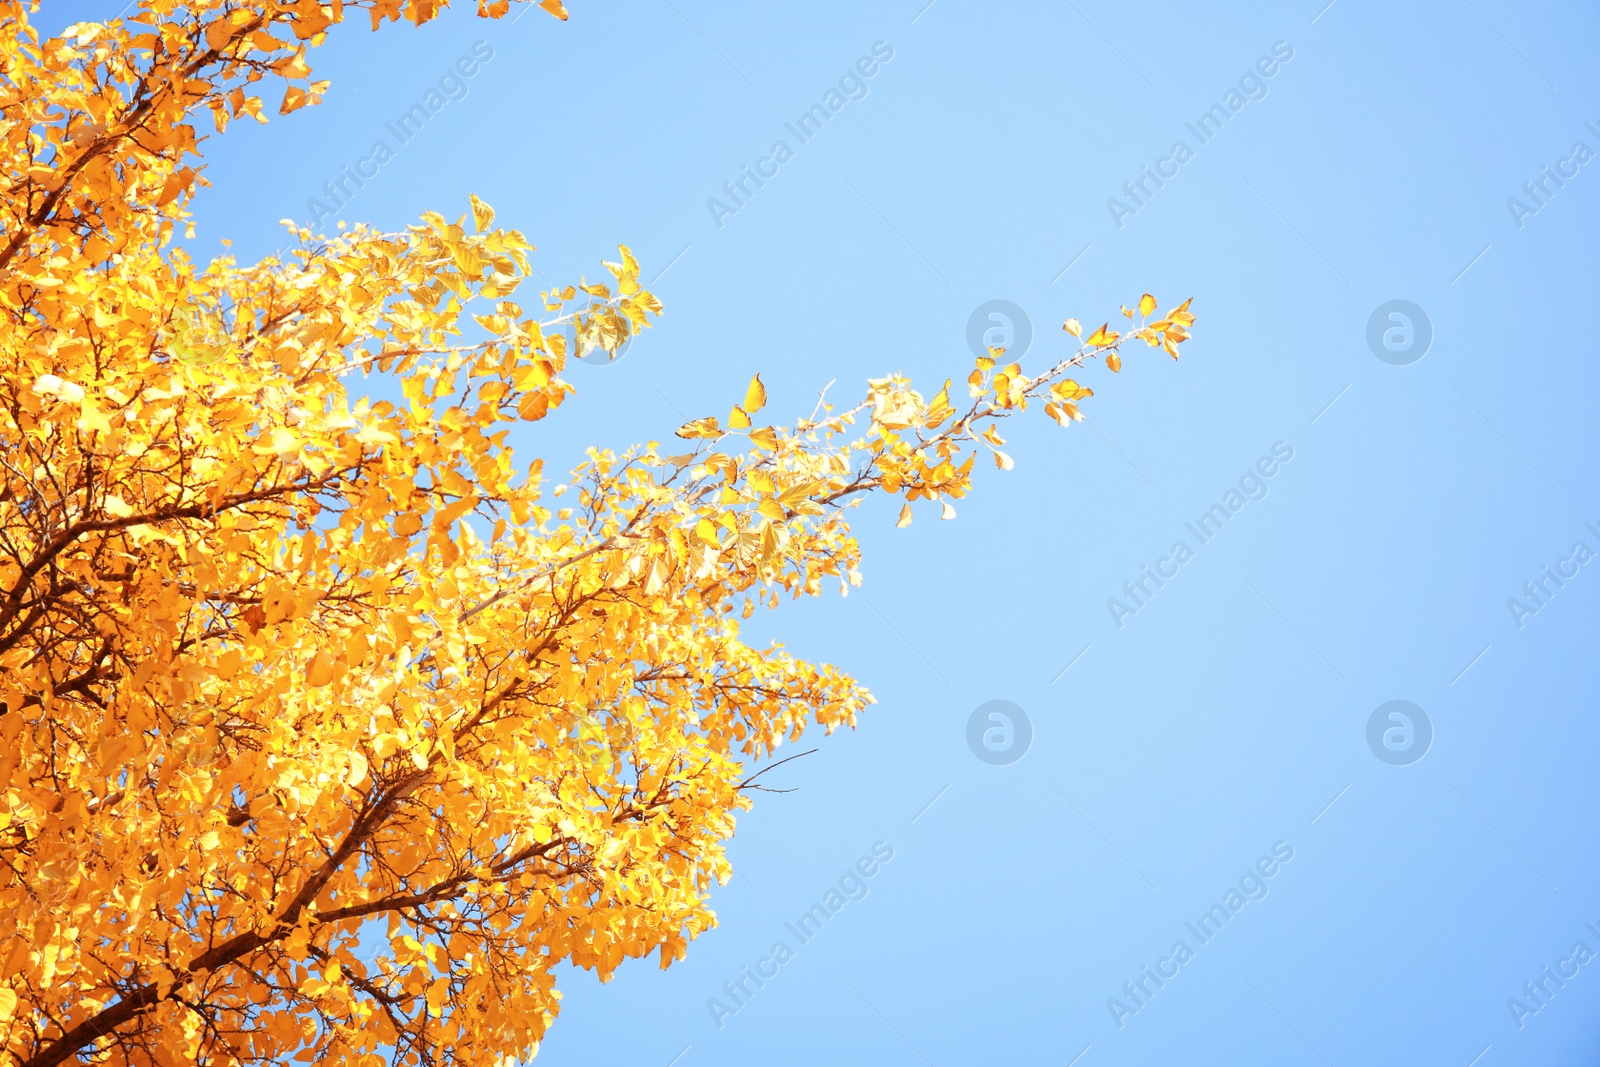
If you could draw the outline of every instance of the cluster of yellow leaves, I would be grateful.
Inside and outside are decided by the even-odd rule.
[[[965,494],[979,449],[1009,468],[995,424],[1037,398],[1069,420],[1088,391],[1065,374],[1126,340],[1102,329],[1053,367],[1031,378],[999,352],[978,361],[959,410],[945,387],[929,402],[899,375],[872,380],[861,403],[839,412],[822,403],[792,426],[757,425],[769,399],[758,376],[723,423],[711,416],[681,428],[689,453],[594,451],[565,484],[547,487],[539,460],[517,468],[506,440],[513,425],[547,417],[573,390],[561,377],[569,357],[616,351],[661,311],[626,247],[602,283],[548,289],[530,311],[517,302],[531,245],[474,198],[470,223],[430,214],[402,233],[307,234],[284,260],[196,263],[171,243],[199,177],[193,116],[263,119],[262,82],[285,83],[281,112],[316,102],[306,48],[351,11],[423,23],[439,0],[143,1],[135,16],[38,40],[20,3],[0,1],[0,133],[8,192],[0,208],[0,892],[0,1051],[19,1064],[501,1063],[530,1054],[559,1007],[551,969],[563,960],[609,976],[624,959],[657,954],[665,967],[714,921],[706,893],[730,873],[722,849],[751,793],[746,767],[808,728],[850,725],[872,697],[835,668],[741,642],[738,622],[757,605],[861,581],[845,511],[873,490],[942,505]],[[1174,352],[1192,319],[1184,306],[1152,320],[1153,300],[1129,335]],[[397,382],[403,402],[371,402],[358,389],[366,374]]]

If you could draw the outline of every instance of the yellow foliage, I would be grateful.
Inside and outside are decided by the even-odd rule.
[[[548,417],[571,395],[562,327],[573,322],[580,346],[615,351],[662,310],[627,247],[608,268],[616,285],[565,286],[511,300],[529,274],[529,242],[474,196],[471,229],[432,213],[401,233],[355,229],[329,239],[302,230],[285,260],[197,263],[173,244],[200,176],[195,118],[267,120],[260,94],[277,79],[285,114],[318,101],[306,49],[357,8],[373,21],[429,21],[444,1],[144,0],[131,17],[38,39],[23,4],[1,0],[7,194],[0,210],[0,916],[0,1049],[24,1067],[65,1063],[500,1062],[530,1054],[559,1008],[551,969],[562,960],[609,976],[624,960],[656,953],[665,967],[714,922],[706,893],[731,873],[722,848],[752,793],[746,768],[807,728],[852,725],[872,696],[839,670],[742,643],[738,623],[754,606],[860,582],[845,509],[872,490],[914,501],[964,497],[980,449],[1010,469],[994,424],[1038,398],[1064,423],[1091,392],[1064,375],[1132,337],[1175,354],[1194,318],[1183,304],[1118,336],[1103,329],[1041,374],[981,357],[959,409],[945,386],[929,403],[900,375],[871,380],[861,403],[840,412],[822,403],[791,427],[750,424],[769,398],[757,376],[726,426],[707,416],[678,429],[690,453],[595,451],[564,485],[547,485],[539,460],[519,466],[504,442],[511,425]],[[399,383],[405,403],[370,402],[360,382],[377,373]],[[499,18],[509,4],[479,0],[479,14]]]

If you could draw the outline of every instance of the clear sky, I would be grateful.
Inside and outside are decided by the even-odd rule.
[[[667,312],[615,365],[572,367],[578,398],[518,442],[559,469],[589,444],[621,447],[730,406],[760,370],[777,416],[808,412],[821,386],[851,397],[866,377],[901,369],[932,389],[970,368],[969,319],[986,301],[1008,300],[1028,317],[1033,367],[1065,351],[1064,317],[1097,324],[1148,289],[1166,304],[1192,295],[1199,321],[1181,362],[1133,350],[1120,377],[1096,369],[1085,423],[1062,430],[1040,414],[1010,425],[1014,472],[987,471],[955,520],[895,529],[890,506],[863,507],[864,587],[753,620],[751,633],[856,673],[880,699],[859,727],[780,770],[730,848],[740,875],[714,896],[721,923],[667,973],[640,961],[606,987],[575,973],[541,1064],[799,1064],[1593,1064],[1600,1049],[1600,784],[1596,781],[1600,522],[1594,338],[1600,184],[1600,98],[1594,5],[1497,1],[978,4],[960,0],[754,5],[708,0],[574,0],[566,25],[532,9],[514,22],[480,22],[467,5],[425,29],[342,27],[318,60],[333,85],[323,106],[215,141],[195,247],[264,253],[347,166],[370,175],[337,216],[399,228],[429,208],[459,214],[474,191],[540,246],[535,265],[552,280],[575,280],[630,243]],[[389,128],[433,90],[438,107],[404,144]]]

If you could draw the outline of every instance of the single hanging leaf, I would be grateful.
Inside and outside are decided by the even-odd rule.
[[[752,379],[748,386],[743,406],[744,411],[752,414],[762,409],[767,401],[767,393],[758,373]]]
[[[495,215],[494,210],[480,199],[476,194],[471,194],[470,198],[472,211],[477,232],[482,233],[492,226]]]

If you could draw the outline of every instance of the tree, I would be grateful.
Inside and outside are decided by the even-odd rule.
[[[1089,392],[1068,373],[1136,338],[1176,356],[1193,316],[1143,297],[1122,334],[1103,326],[1033,377],[995,349],[953,398],[949,381],[929,400],[898,375],[872,380],[859,403],[768,426],[759,375],[724,421],[708,416],[678,429],[680,455],[652,443],[620,453],[593,449],[566,485],[549,486],[538,459],[518,468],[506,440],[514,424],[547,418],[573,390],[560,376],[572,346],[612,352],[661,311],[625,247],[602,283],[544,291],[530,310],[511,299],[528,274],[528,242],[474,197],[470,223],[430,214],[404,232],[307,233],[282,260],[194,262],[178,242],[200,174],[195,118],[263,120],[262,92],[282,84],[281,113],[315,101],[328,83],[311,81],[306,51],[349,12],[423,23],[442,5],[430,1],[144,0],[133,17],[40,40],[17,0],[0,26],[6,195],[0,209],[0,837],[0,1048],[25,1067],[68,1063],[486,1063],[529,1054],[558,1010],[551,968],[564,960],[609,976],[624,959],[656,953],[665,967],[714,921],[706,893],[730,872],[721,849],[756,786],[748,768],[808,727],[851,725],[872,697],[846,673],[740,641],[738,621],[757,606],[860,582],[846,511],[872,491],[940,505],[965,495],[980,451],[1009,468],[996,426],[1033,400],[1065,426]],[[369,374],[399,385],[405,403],[374,402],[352,393]]]

